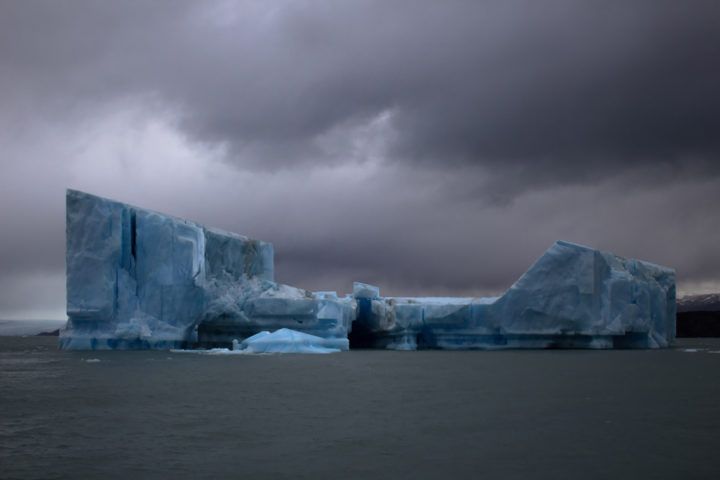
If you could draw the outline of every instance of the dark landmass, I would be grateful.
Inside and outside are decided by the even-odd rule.
[[[49,336],[55,336],[59,334],[54,332],[64,327],[66,320],[57,319],[43,320],[14,320],[0,319],[0,336],[36,336],[42,334]]]
[[[694,337],[720,337],[720,293],[712,293],[714,294],[691,295],[678,298],[677,303],[677,315],[676,319],[677,327],[677,337],[681,338]]]
[[[38,333],[36,336],[59,336],[60,329],[56,329],[51,331],[46,331]]]
[[[677,317],[677,337],[681,338],[686,337],[720,337],[720,311],[693,311],[689,312],[678,312]]]

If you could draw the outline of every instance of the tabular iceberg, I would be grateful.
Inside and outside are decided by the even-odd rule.
[[[273,245],[70,189],[67,193],[67,326],[60,336],[61,349],[120,349],[210,347],[229,347],[235,339],[247,348],[261,349],[265,344],[291,351],[307,343],[310,335],[324,340],[317,347],[345,350],[350,346],[404,350],[423,348],[463,349],[530,348],[655,348],[668,346],[675,337],[675,271],[643,261],[628,259],[567,242],[556,242],[503,296],[486,298],[381,297],[379,287],[355,282],[352,294],[341,298],[334,292],[312,292],[274,282]],[[278,330],[272,334],[260,332]]]

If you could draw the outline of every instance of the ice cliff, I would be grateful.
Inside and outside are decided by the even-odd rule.
[[[69,189],[66,196],[67,234],[67,305],[68,323],[60,338],[60,347],[71,349],[104,349],[179,348],[196,345],[217,346],[248,337],[261,331],[289,327],[325,338],[346,339],[353,313],[353,300],[314,294],[308,291],[273,282],[273,249],[271,244],[235,234],[207,228],[197,224]]]
[[[210,347],[229,346],[236,340],[243,342],[264,331],[290,329],[327,340],[324,344],[341,349],[360,347],[412,350],[419,348],[654,348],[668,346],[675,336],[675,278],[671,269],[565,242],[556,242],[503,296],[490,298],[381,297],[379,287],[355,282],[352,294],[340,298],[333,292],[312,292],[274,282],[273,245],[70,189],[67,193],[67,326],[60,336],[61,349],[120,349]],[[307,336],[290,334],[284,330],[283,342],[307,341]],[[271,340],[254,337],[255,349]]]

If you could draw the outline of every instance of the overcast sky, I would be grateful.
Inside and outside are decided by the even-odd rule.
[[[720,291],[720,2],[712,1],[386,1],[129,2],[1,0],[0,5],[0,318],[64,318],[64,189],[79,189],[269,241],[276,246],[276,280],[310,289],[350,291],[353,279],[379,284],[384,294],[481,295],[503,292],[555,239],[565,239],[676,268],[680,292]]]

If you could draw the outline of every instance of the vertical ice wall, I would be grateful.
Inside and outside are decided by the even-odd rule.
[[[174,348],[202,342],[209,345],[228,344],[266,329],[289,327],[326,337],[345,338],[350,324],[351,300],[316,298],[311,292],[275,283],[273,277],[273,249],[271,244],[215,229],[209,229],[195,223],[127,205],[70,189],[67,193],[67,304],[68,324],[60,339],[60,347],[74,349],[126,348]]]

